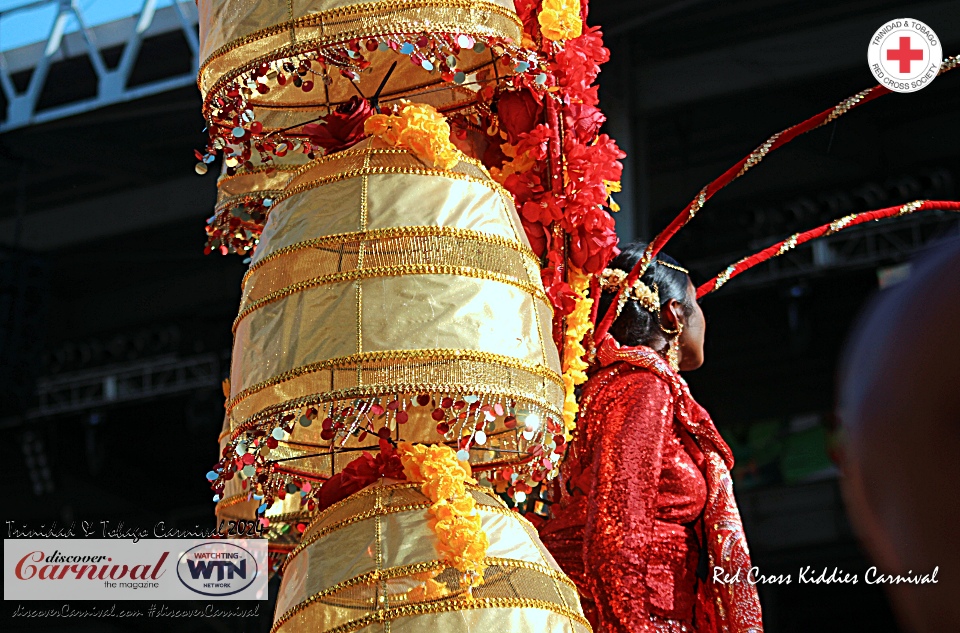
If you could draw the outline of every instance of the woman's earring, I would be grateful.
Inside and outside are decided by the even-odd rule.
[[[674,371],[679,372],[679,360],[680,338],[683,328],[683,324],[678,322],[676,334],[669,344],[666,356],[669,365]]]

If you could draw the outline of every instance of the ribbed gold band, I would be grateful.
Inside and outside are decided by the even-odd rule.
[[[198,86],[204,96],[204,111],[208,112],[213,98],[236,78],[266,62],[301,55],[356,39],[422,34],[464,34],[518,43],[523,32],[517,15],[500,4],[483,0],[394,0],[383,2],[369,2],[313,13],[249,33],[222,45],[204,61],[198,74]],[[408,68],[401,68],[381,98],[385,100],[442,82],[438,73],[430,73],[407,63]],[[308,103],[302,100],[306,95],[290,86],[284,93],[295,99],[287,105],[319,107],[342,102],[348,90],[333,86],[318,91]],[[491,53],[477,54],[468,49],[462,53],[457,69],[468,74],[493,62]],[[337,84],[348,82],[333,71],[328,76]],[[395,54],[391,50],[383,53],[367,53],[368,59]],[[273,94],[264,100],[276,105],[283,103]],[[379,82],[379,78],[364,72],[363,79]],[[360,85],[365,94],[373,94],[365,86]],[[229,12],[224,11],[221,19],[228,19]]]
[[[237,394],[227,405],[235,429],[249,425],[259,419],[285,409],[305,405],[309,402],[330,402],[367,396],[445,392],[481,395],[476,386],[481,385],[484,394],[527,401],[559,417],[556,403],[563,400],[563,384],[559,375],[550,369],[511,357],[475,351],[434,349],[430,350],[398,350],[357,354],[303,366],[255,385]]]

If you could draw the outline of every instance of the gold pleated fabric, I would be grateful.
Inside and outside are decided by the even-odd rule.
[[[553,315],[539,279],[539,265],[520,227],[513,202],[481,165],[465,157],[451,171],[429,168],[410,153],[367,140],[353,148],[313,162],[301,169],[276,199],[243,286],[242,306],[234,325],[235,339],[228,410],[232,429],[271,428],[270,421],[315,405],[323,415],[376,429],[384,427],[407,442],[456,442],[483,430],[485,442],[472,441],[470,462],[491,466],[529,460],[528,447],[552,441],[543,428],[548,417],[558,421],[564,396],[557,353],[548,332]],[[280,470],[316,480],[330,476],[356,455],[341,450],[376,446],[375,439],[345,432],[331,440],[322,438],[323,425],[313,424],[282,435],[270,458],[286,460]],[[440,433],[435,411],[446,400],[450,412]],[[457,414],[449,402],[472,403]],[[381,413],[365,410],[379,403]]]
[[[400,61],[381,97],[384,103],[437,86],[455,87],[448,78],[444,80],[431,64],[411,63],[411,57],[399,56],[394,49],[404,42],[427,38],[448,54],[456,53],[456,70],[468,74],[494,66],[498,55],[488,47],[473,48],[473,41],[499,42],[506,46],[519,45],[522,30],[512,0],[378,0],[367,2],[352,0],[296,0],[265,2],[258,0],[198,0],[202,65],[197,81],[204,98],[204,109],[208,114],[217,107],[216,99],[225,95],[229,85],[256,88],[257,81],[249,75],[264,63],[272,63],[271,76],[276,75],[276,62],[287,61],[296,64],[309,57],[314,64],[305,78],[317,84],[310,92],[298,88],[274,89],[250,101],[259,121],[268,112],[286,112],[341,104],[357,93],[350,80],[341,74],[340,69],[356,73],[356,86],[367,96],[373,95],[391,62]],[[353,64],[350,49],[351,42],[391,42],[395,48],[358,49],[373,70],[369,73]],[[449,105],[470,98],[467,92],[446,92],[430,97],[434,105]],[[462,34],[471,38],[462,49],[455,43]]]
[[[328,508],[307,527],[302,544],[295,549],[285,566],[272,633],[299,631],[347,633],[353,631],[441,631],[452,633],[502,631],[590,632],[579,604],[576,587],[562,571],[539,540],[535,528],[517,513],[507,509],[500,500],[479,486],[469,487],[490,542],[482,584],[469,591],[458,583],[462,574],[436,558],[436,538],[429,527],[429,501],[419,490],[420,483],[381,481]],[[433,578],[434,591],[426,595],[423,590],[427,578]]]

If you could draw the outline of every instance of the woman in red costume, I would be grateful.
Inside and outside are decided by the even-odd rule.
[[[598,345],[596,363],[582,393],[578,436],[565,460],[560,499],[553,507],[554,517],[543,526],[541,538],[582,593],[584,609],[598,633],[683,632],[689,631],[735,633],[763,631],[757,589],[747,578],[751,565],[731,480],[732,454],[705,411],[692,397],[678,370],[694,370],[702,364],[705,321],[687,271],[662,254],[632,288],[609,334]],[[644,243],[628,246],[602,274],[600,314],[614,301],[627,275],[643,253]]]

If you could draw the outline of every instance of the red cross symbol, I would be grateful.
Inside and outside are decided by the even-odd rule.
[[[887,57],[888,61],[899,61],[899,73],[906,74],[910,72],[911,61],[920,61],[924,58],[923,49],[911,49],[910,44],[911,37],[902,35],[899,39],[899,49],[887,49]]]

